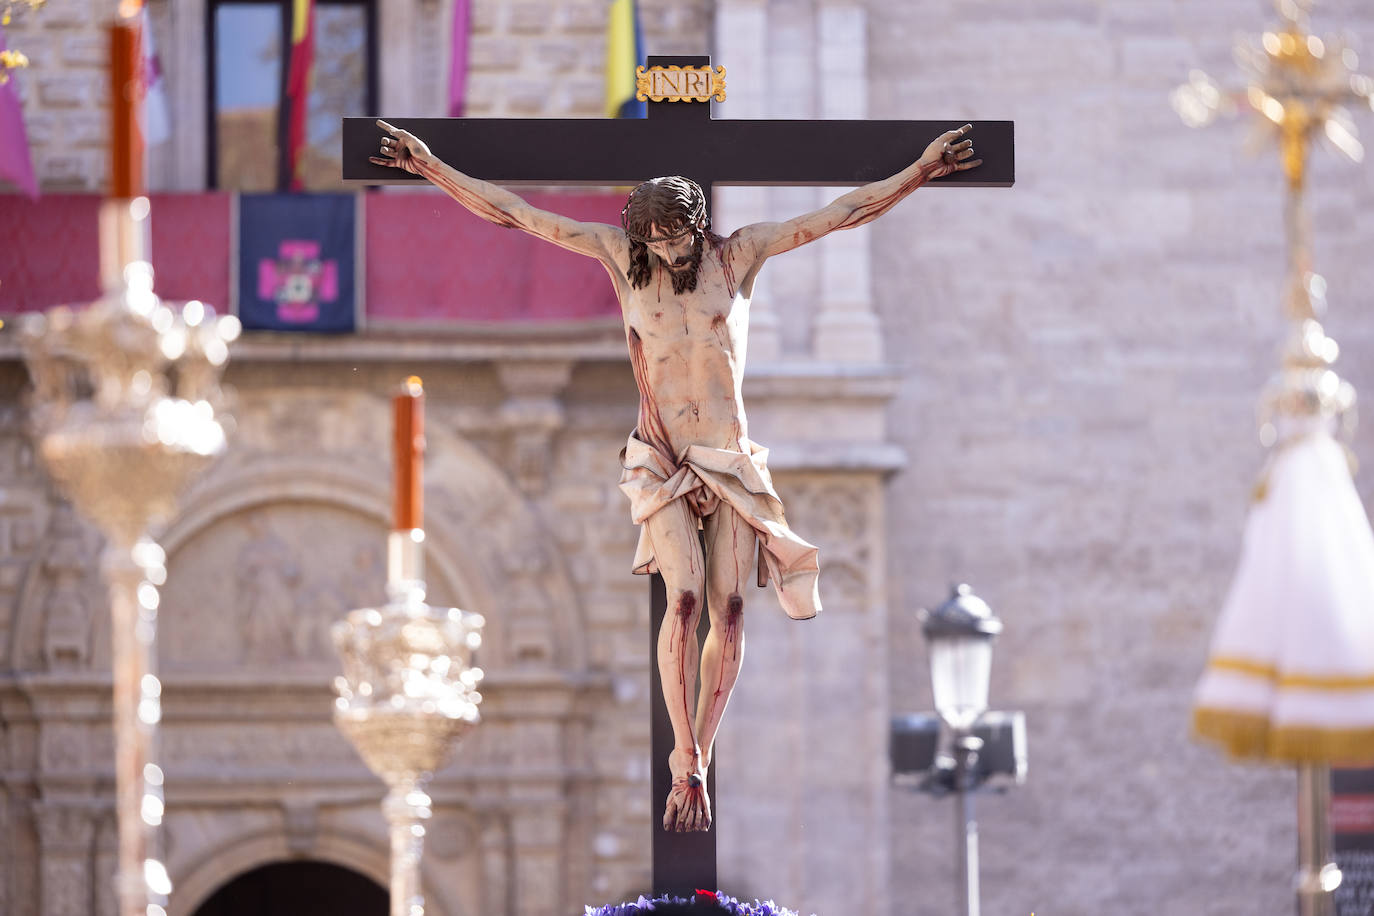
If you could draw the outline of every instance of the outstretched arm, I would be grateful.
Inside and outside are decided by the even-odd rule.
[[[969,124],[955,130],[946,132],[931,142],[918,160],[896,175],[861,187],[838,198],[826,207],[781,223],[757,223],[743,228],[737,233],[740,242],[751,246],[757,253],[755,267],[768,257],[788,251],[835,231],[864,225],[885,213],[928,180],[979,166],[983,160],[973,158],[972,140],[965,138],[973,126]]]
[[[410,133],[378,119],[377,124],[387,135],[381,138],[381,155],[370,157],[369,161],[375,164],[399,168],[427,179],[476,215],[488,221],[507,228],[516,228],[575,252],[596,258],[607,264],[614,264],[612,246],[620,230],[605,224],[582,222],[537,208],[510,191],[460,172],[433,155],[426,144]]]

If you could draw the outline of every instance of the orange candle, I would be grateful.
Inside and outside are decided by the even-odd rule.
[[[394,530],[400,531],[423,528],[423,457],[424,449],[423,390],[420,377],[411,376],[405,382],[401,392],[393,398],[394,430]]]
[[[111,157],[110,196],[114,198],[134,198],[142,195],[144,186],[143,163],[144,158],[143,141],[138,124],[139,107],[142,93],[138,71],[141,64],[138,22],[126,20],[115,22],[110,28],[110,93],[111,128],[110,143]]]

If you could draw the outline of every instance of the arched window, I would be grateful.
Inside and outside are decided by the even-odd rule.
[[[281,188],[285,168],[285,124],[281,101],[284,96],[291,35],[291,0],[207,0],[207,99],[208,105],[207,186],[226,190],[269,191]],[[302,169],[306,190],[340,189],[340,119],[346,115],[364,115],[377,110],[377,0],[315,0],[315,46]]]

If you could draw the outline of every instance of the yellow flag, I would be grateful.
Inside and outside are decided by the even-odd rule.
[[[606,35],[605,80],[605,112],[608,117],[643,117],[642,103],[636,106],[639,110],[624,111],[626,103],[632,103],[636,92],[635,69],[641,63],[642,41],[640,37],[634,0],[611,0]]]

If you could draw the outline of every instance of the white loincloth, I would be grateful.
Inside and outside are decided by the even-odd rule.
[[[818,549],[795,535],[787,525],[781,501],[774,490],[766,464],[767,450],[746,439],[750,454],[696,445],[689,446],[673,467],[661,453],[632,434],[621,454],[622,473],[619,487],[630,499],[632,520],[642,526],[633,568],[635,575],[658,572],[651,537],[644,521],[674,500],[684,498],[704,487],[716,498],[729,504],[757,533],[759,540],[758,584],[763,587],[771,578],[783,610],[793,619],[810,619],[821,611],[818,589]]]

